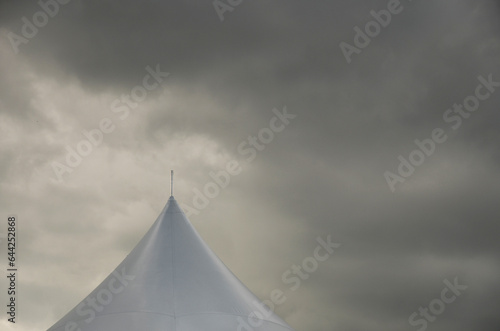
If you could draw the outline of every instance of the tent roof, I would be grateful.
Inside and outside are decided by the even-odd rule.
[[[200,237],[172,196],[151,228],[121,264],[93,291],[78,305],[48,330],[49,331],[188,331],[291,331],[291,327],[273,313],[265,314],[258,308],[259,299],[249,291],[212,251]]]

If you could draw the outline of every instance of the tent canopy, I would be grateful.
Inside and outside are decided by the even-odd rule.
[[[293,331],[291,327],[273,313],[259,308],[260,300],[248,290],[211,250],[201,238],[186,217],[172,195],[163,210],[153,225],[137,245],[116,269],[93,291],[78,305],[47,331],[222,331]]]

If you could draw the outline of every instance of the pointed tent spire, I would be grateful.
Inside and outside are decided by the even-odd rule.
[[[112,273],[78,305],[47,331],[137,331],[142,330],[159,331],[293,331],[287,324],[273,313],[259,306],[260,300],[248,290],[211,250],[201,238],[188,220],[172,195],[160,215],[146,234],[132,251]]]

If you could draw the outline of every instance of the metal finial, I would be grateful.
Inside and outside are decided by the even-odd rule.
[[[171,190],[170,190],[171,192],[171,196],[173,196],[173,176],[174,172],[175,171],[171,170],[171,188],[170,186]]]

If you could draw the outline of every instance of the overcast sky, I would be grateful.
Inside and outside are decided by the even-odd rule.
[[[9,1],[0,4],[0,233],[7,233],[7,216],[18,216],[18,317],[14,327],[2,312],[0,329],[21,331],[46,330],[77,304],[114,269],[147,231],[169,198],[170,169],[175,169],[175,196],[202,237],[230,269],[261,299],[268,299],[272,289],[283,289],[287,298],[275,311],[297,331],[500,330],[500,203],[500,82],[500,4],[491,0],[421,1],[282,1],[222,1],[217,10],[209,0],[160,1],[74,0],[44,9],[34,1]],[[282,274],[314,253],[318,236],[342,245],[294,290],[282,280]],[[236,160],[242,171],[200,205],[200,194],[215,181],[210,174],[222,171]],[[448,282],[461,284],[453,302],[443,304],[441,294]],[[5,276],[0,285],[2,307],[7,301]],[[3,237],[0,262],[6,270],[6,243]],[[429,309],[430,318],[420,314],[419,307]]]

